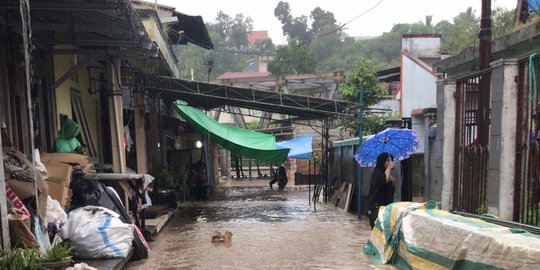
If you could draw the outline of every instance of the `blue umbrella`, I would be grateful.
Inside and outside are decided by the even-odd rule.
[[[397,162],[407,158],[418,148],[419,144],[418,140],[414,131],[409,129],[391,129],[389,128],[367,139],[362,145],[358,151],[353,155],[361,167],[375,167],[377,158],[381,153],[386,152],[393,156],[393,161]]]

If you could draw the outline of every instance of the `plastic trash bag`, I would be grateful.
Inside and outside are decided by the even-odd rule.
[[[74,210],[69,213],[69,219],[60,227],[60,234],[64,241],[69,241],[73,249],[75,256],[79,258],[99,258],[126,257],[132,246],[132,242],[134,238],[134,225],[123,223],[119,218],[118,214],[106,208],[97,206],[86,206]]]
[[[47,202],[47,209],[45,219],[47,223],[52,223],[56,225],[58,227],[67,220],[68,217],[66,213],[58,201],[53,199],[49,196],[48,195]]]

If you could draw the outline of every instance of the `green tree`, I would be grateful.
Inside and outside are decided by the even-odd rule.
[[[322,10],[320,7],[316,7],[313,11],[311,11],[310,17],[312,21],[311,26],[311,30],[309,30],[313,33],[313,37],[323,32],[327,32],[329,30],[327,26],[333,26],[333,30],[337,28],[336,21],[332,12]]]
[[[322,10],[319,6],[311,11],[309,19],[304,15],[297,17],[292,17],[290,6],[287,2],[280,1],[274,10],[275,17],[282,23],[283,34],[287,36],[290,39],[296,39],[303,43],[309,43],[316,37],[322,34],[328,33],[337,29],[338,29],[334,15],[332,12]]]
[[[174,50],[177,57],[180,71],[180,77],[186,79],[200,81],[206,81],[210,75],[211,80],[226,72],[233,71],[231,72],[240,71],[247,66],[247,60],[253,56],[245,53],[247,46],[247,32],[252,31],[253,27],[253,22],[250,17],[246,17],[241,14],[237,14],[234,18],[221,11],[217,14],[214,22],[206,24],[210,37],[214,45],[215,50],[211,51],[195,46],[174,46]],[[209,70],[209,61],[213,63]]]
[[[452,52],[458,52],[466,48],[473,47],[478,44],[478,38],[477,34],[479,33],[479,20],[470,6],[465,12],[462,12],[453,19],[453,26],[449,36],[445,43],[442,46],[443,51]]]
[[[316,62],[321,63],[327,59],[337,54],[340,49],[343,42],[340,39],[340,31],[335,31],[336,27],[332,25],[327,25],[321,29],[321,33],[327,33],[321,35],[317,38],[312,40],[309,44]]]
[[[384,88],[379,82],[369,60],[362,58],[355,63],[354,68],[350,73],[345,84],[340,85],[339,90],[344,100],[358,103],[360,86],[363,86],[364,92],[364,107],[366,108],[379,102],[382,96],[386,95],[386,91]],[[340,124],[341,128],[354,134],[357,134],[358,122],[358,117],[346,117],[341,119]],[[356,116],[356,108],[349,108],[351,114]]]
[[[278,46],[278,47],[273,60],[269,61],[268,66],[268,71],[274,75],[295,74],[312,73],[315,69],[315,61],[312,52],[308,46],[302,46],[298,40],[292,38],[287,45],[282,46]]]
[[[245,17],[241,14],[237,14],[233,20],[230,26],[230,33],[228,33],[229,39],[230,37],[230,42],[235,49],[240,50],[246,48],[248,43],[247,37],[247,33],[253,30],[253,20],[249,16]]]
[[[379,82],[377,78],[376,73],[370,61],[364,58],[360,58],[355,64],[349,75],[346,83],[340,85],[339,90],[344,100],[355,102],[357,102],[359,97],[359,89],[361,85],[365,88],[364,100],[364,105],[368,107],[379,102],[381,97],[386,94],[386,90],[384,88]]]
[[[493,11],[492,15],[493,37],[496,38],[512,33],[514,25],[514,20],[515,14],[514,10],[509,10],[504,8],[498,7]]]
[[[254,45],[253,50],[258,53],[270,53],[274,51],[275,49],[275,45],[270,38],[266,38],[268,39],[264,39],[256,41]]]

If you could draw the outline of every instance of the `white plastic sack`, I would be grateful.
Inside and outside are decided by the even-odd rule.
[[[47,209],[45,219],[47,223],[52,223],[57,225],[57,227],[61,227],[59,226],[66,221],[68,217],[66,213],[58,201],[53,199],[49,196],[48,195],[47,202]]]
[[[134,237],[134,224],[126,224],[121,221],[118,214],[108,209],[97,206],[85,206],[87,207],[78,208],[70,212],[68,220],[60,229],[60,234],[63,239],[69,241],[77,257],[82,258],[99,258],[124,257],[129,253]]]
[[[42,176],[43,180],[49,179],[48,178],[48,174],[47,170],[45,166],[42,162],[40,156],[39,149],[34,149],[34,159],[35,167],[37,170]]]

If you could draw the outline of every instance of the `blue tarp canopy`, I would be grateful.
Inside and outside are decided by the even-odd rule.
[[[529,0],[528,3],[529,12],[531,13],[540,12],[540,0]]]
[[[276,144],[276,149],[290,149],[287,158],[308,159],[313,159],[312,142],[312,136],[304,136],[302,137],[298,137],[290,140],[278,142]]]

